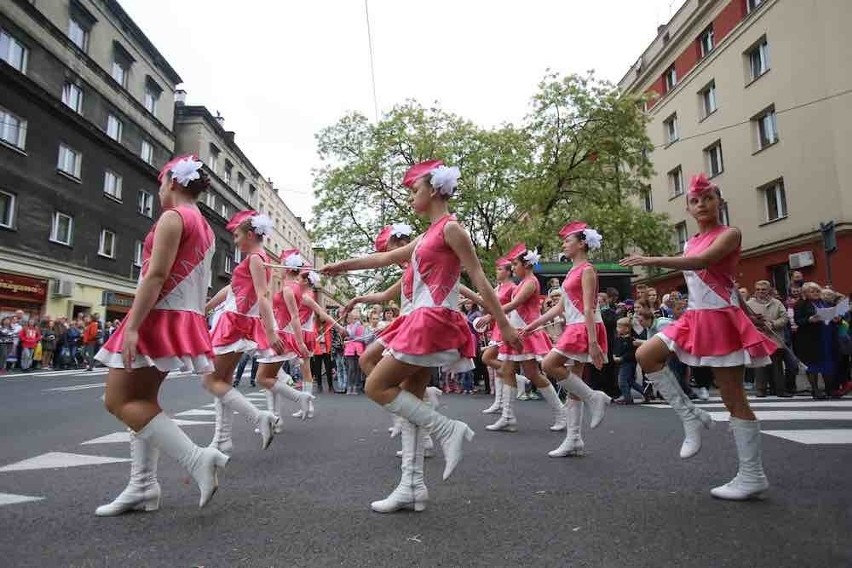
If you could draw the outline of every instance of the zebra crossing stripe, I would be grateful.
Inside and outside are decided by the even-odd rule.
[[[37,501],[43,500],[45,497],[36,497],[32,496],[18,495],[6,493],[0,493],[0,506],[16,504]]]
[[[798,420],[805,421],[848,421],[852,420],[852,411],[804,411],[792,410],[762,411],[758,410],[754,412],[759,421],[794,421]],[[729,412],[710,412],[712,419],[718,422],[728,422],[730,418]]]
[[[764,434],[807,445],[837,445],[852,444],[852,430],[848,429],[808,429],[804,430],[763,430]]]

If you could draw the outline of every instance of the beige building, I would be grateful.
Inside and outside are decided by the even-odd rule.
[[[824,283],[829,279],[819,223],[835,221],[838,250],[832,260],[833,285],[840,291],[852,293],[852,273],[843,264],[852,258],[852,67],[852,37],[847,30],[852,18],[852,2],[842,0],[687,0],[620,82],[622,91],[652,95],[647,107],[649,136],[655,148],[651,156],[656,171],[644,206],[671,216],[679,248],[698,227],[685,211],[685,195],[691,174],[705,171],[724,192],[727,221],[743,231],[743,258],[737,278],[749,288],[757,279],[770,279],[780,289],[786,289],[789,269],[803,270],[806,279]],[[669,274],[652,280],[661,288],[675,287],[683,280],[679,275]]]
[[[272,241],[274,245],[272,249],[276,254],[286,249],[297,248],[309,260],[313,261],[313,252],[310,236],[302,219],[294,214],[286,204],[273,184],[272,180],[268,179],[261,183],[258,210],[270,216],[275,223],[276,233]]]

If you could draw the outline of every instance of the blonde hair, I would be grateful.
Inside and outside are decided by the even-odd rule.
[[[823,288],[813,281],[804,283],[801,287],[801,291],[804,292],[811,290],[814,290],[821,293]]]
[[[631,322],[630,318],[624,317],[618,319],[616,323],[617,323],[618,326],[625,326],[629,327],[631,326]]]

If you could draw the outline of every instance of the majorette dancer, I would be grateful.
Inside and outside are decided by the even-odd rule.
[[[284,250],[280,255],[281,277],[280,289],[274,294],[272,304],[276,322],[276,329],[278,336],[285,348],[284,352],[259,359],[258,380],[271,402],[268,410],[281,418],[281,399],[287,399],[299,404],[307,417],[310,401],[315,397],[309,392],[296,390],[288,384],[286,372],[282,378],[278,376],[283,363],[295,359],[310,358],[310,352],[306,346],[299,316],[299,312],[303,302],[304,284],[299,275],[306,263],[296,249]],[[279,420],[275,428],[276,433],[280,432],[283,423]]]
[[[565,328],[551,351],[545,358],[542,365],[546,375],[556,378],[570,394],[566,407],[567,422],[566,437],[560,447],[548,453],[552,457],[578,456],[584,454],[584,445],[581,434],[584,404],[589,407],[591,428],[596,428],[604,418],[606,407],[610,402],[610,397],[604,392],[591,389],[582,379],[586,364],[590,363],[600,370],[606,361],[607,338],[597,301],[597,273],[588,260],[588,251],[600,248],[602,240],[600,233],[581,222],[567,223],[558,233],[563,240],[563,251],[573,265],[564,280],[561,288],[563,300],[526,327],[526,332],[533,330],[561,315],[565,321]]]
[[[675,376],[665,363],[672,351],[688,366],[711,367],[724,404],[731,414],[730,425],[735,440],[739,463],[737,475],[728,483],[712,489],[711,495],[720,499],[743,500],[758,496],[770,487],[762,467],[759,423],[749,405],[743,386],[744,367],[764,367],[778,346],[758,331],[741,307],[741,302],[734,280],[741,249],[741,234],[739,229],[721,224],[720,217],[724,202],[720,189],[709,181],[703,173],[692,178],[687,196],[687,211],[697,222],[700,231],[688,240],[681,257],[657,257],[631,256],[620,261],[623,266],[652,266],[682,270],[689,291],[687,311],[677,320],[641,346],[637,352],[637,360],[647,375],[684,423],[685,437],[680,453],[682,459],[694,456],[701,449],[701,429],[712,425],[712,418],[704,411],[695,407],[679,386]]]
[[[211,333],[215,359],[213,372],[204,375],[204,385],[215,397],[215,431],[210,446],[227,452],[233,449],[231,433],[234,410],[256,426],[262,438],[262,448],[266,449],[273,438],[278,418],[271,412],[259,410],[232,386],[234,370],[243,352],[254,352],[261,358],[283,353],[287,350],[276,332],[271,299],[269,292],[270,270],[265,266],[270,261],[263,247],[263,238],[272,233],[273,223],[268,216],[252,211],[241,211],[232,217],[226,227],[233,234],[236,245],[244,257],[233,272],[231,283],[206,304],[209,311],[224,302],[224,307]]]
[[[343,311],[344,315],[360,304],[382,304],[389,301],[399,299],[400,303],[400,314],[389,326],[380,331],[375,341],[369,344],[359,358],[359,364],[366,377],[381,360],[384,351],[389,343],[395,336],[413,307],[411,298],[402,293],[403,278],[399,280],[384,291],[355,297],[347,303]],[[385,226],[377,235],[374,244],[377,253],[392,251],[409,244],[412,240],[413,230],[410,225],[402,223]],[[434,443],[431,437],[426,431],[421,429],[426,458],[434,455]],[[439,388],[427,387],[424,396],[434,408],[438,408]],[[399,436],[405,426],[405,420],[395,415],[394,424],[389,428],[392,438]],[[401,384],[401,388],[414,393],[417,389],[406,380]],[[402,458],[403,452],[399,451],[397,456]]]
[[[106,382],[105,407],[130,428],[131,472],[129,484],[112,503],[96,508],[97,516],[114,516],[133,510],[153,511],[159,508],[161,491],[156,474],[160,450],[178,461],[195,479],[201,494],[199,506],[204,507],[218,487],[217,471],[227,464],[228,456],[213,448],[200,448],[162,411],[158,403],[159,389],[168,372],[175,370],[191,370],[198,373],[208,372],[212,367],[213,352],[207,328],[204,306],[215,247],[214,234],[196,205],[197,197],[209,187],[210,180],[195,156],[181,156],[167,163],[159,174],[159,198],[163,212],[143,242],[143,259],[138,288],[130,311],[122,323],[95,357],[109,368]]]
[[[502,381],[499,375],[502,365],[498,358],[499,346],[502,340],[502,335],[499,328],[495,326],[491,334],[489,345],[481,354],[483,363],[495,371],[494,392],[495,399],[492,405],[481,412],[485,414],[496,414],[501,412],[503,404],[503,394]],[[511,260],[505,257],[500,257],[495,264],[495,275],[497,283],[495,292],[502,306],[511,302],[513,293],[516,285],[511,279],[512,275]]]
[[[303,335],[309,354],[314,352],[318,335],[316,328],[316,319],[330,326],[334,326],[342,334],[346,333],[345,328],[337,323],[335,319],[323,308],[316,301],[320,283],[320,274],[307,265],[299,273],[303,289],[302,303],[299,312]],[[302,391],[309,394],[313,393],[313,378],[310,366],[310,356],[300,359],[300,369],[302,376]],[[301,409],[294,413],[293,417],[304,419],[314,417],[315,411],[313,401],[315,397],[311,396],[308,400],[308,411]],[[289,375],[285,379],[290,380]]]
[[[370,398],[409,422],[403,429],[402,477],[397,487],[386,499],[370,504],[375,512],[391,512],[404,508],[422,511],[428,498],[423,472],[424,447],[418,430],[423,427],[440,443],[446,462],[443,476],[446,480],[461,460],[464,441],[472,439],[473,431],[463,422],[449,419],[421,400],[431,375],[430,368],[437,366],[461,370],[470,370],[477,348],[464,315],[458,310],[459,278],[463,264],[475,286],[482,291],[486,309],[496,314],[496,320],[509,344],[520,345],[517,333],[509,324],[483,272],[469,236],[448,210],[448,201],[457,188],[458,168],[447,168],[439,161],[429,161],[412,166],[404,176],[403,185],[410,189],[412,205],[416,213],[430,218],[430,227],[417,241],[395,250],[328,265],[324,270],[328,274],[386,266],[411,260],[403,277],[403,293],[412,299],[413,308],[387,345],[386,354],[366,379],[366,393]],[[400,385],[407,379],[414,392],[401,389]]]
[[[539,363],[550,351],[552,344],[546,330],[530,330],[522,336],[523,345],[520,350],[504,344],[500,344],[498,358],[501,362],[500,376],[503,393],[501,416],[495,423],[485,428],[491,431],[504,431],[513,432],[517,430],[517,422],[513,409],[514,400],[517,393],[516,366],[520,366],[522,374],[533,383],[551,407],[554,415],[554,422],[550,430],[557,431],[565,430],[565,411],[557,393],[550,382],[539,370]],[[533,272],[533,267],[540,260],[537,251],[528,249],[525,244],[519,243],[504,257],[512,261],[512,269],[515,275],[520,281],[512,292],[511,300],[502,306],[503,311],[508,314],[509,322],[517,329],[524,329],[541,316],[540,305],[539,283]]]

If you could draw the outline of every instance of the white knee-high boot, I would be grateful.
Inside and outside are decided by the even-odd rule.
[[[566,412],[567,420],[566,437],[560,446],[547,454],[551,457],[584,456],[584,444],[581,434],[584,402],[569,397],[566,403]]]
[[[758,421],[749,421],[731,417],[730,426],[736,444],[738,459],[738,471],[735,477],[727,484],[711,489],[711,495],[717,498],[729,500],[745,500],[757,497],[770,487],[762,466],[760,425]]]
[[[214,399],[215,425],[213,438],[209,446],[223,452],[227,453],[233,450],[232,432],[233,418],[233,412],[225,408],[218,397]]]
[[[299,418],[305,420],[311,416],[310,407],[310,403],[316,397],[308,392],[299,391],[290,386],[287,381],[287,374],[283,379],[279,373],[279,377],[274,384],[272,389],[275,394],[279,395],[285,399],[298,403],[300,407],[301,414],[297,413]]]
[[[131,429],[130,436],[131,470],[130,479],[126,487],[111,503],[98,507],[94,513],[98,516],[115,516],[134,510],[155,511],[160,507],[161,490],[156,475],[159,452],[158,448],[146,440],[141,439]]]
[[[594,429],[599,425],[605,416],[606,408],[611,402],[610,396],[602,391],[597,391],[592,389],[577,375],[569,370],[569,376],[560,383],[567,391],[581,399],[589,408],[590,412],[590,427]]]
[[[230,458],[215,448],[202,448],[196,445],[192,441],[177,425],[173,420],[161,412],[157,415],[143,428],[136,434],[139,438],[157,447],[164,453],[177,461],[187,470],[197,483],[200,493],[199,507],[204,507],[209,501],[218,488],[218,470],[225,468]]]
[[[510,386],[501,381],[500,385],[503,392],[503,398],[500,418],[493,424],[486,426],[486,429],[490,431],[496,431],[513,432],[517,431],[517,421],[514,412],[513,406],[515,402],[516,394],[518,389]]]
[[[713,424],[712,417],[705,411],[696,407],[684,392],[678,383],[675,374],[665,365],[660,371],[647,373],[647,377],[680,418],[683,424],[685,436],[680,451],[680,457],[686,459],[695,455],[700,451],[702,430],[711,428]]]
[[[399,484],[389,496],[382,500],[371,503],[372,510],[382,513],[389,513],[404,509],[412,509],[419,512],[425,509],[425,505],[428,500],[428,490],[425,484],[424,475],[424,466],[425,434],[424,430],[405,419],[401,425],[402,450],[401,455],[401,478]]]
[[[428,432],[421,428],[420,431],[423,442],[424,454],[424,458],[429,458],[434,457],[435,453],[434,441]],[[397,435],[399,435],[406,420],[398,416],[394,416],[394,426],[399,428]],[[423,401],[434,408],[438,407],[434,402],[438,400],[436,396],[429,397],[429,391],[427,390],[426,394],[430,401]],[[404,453],[402,449],[397,452],[397,457],[403,457]]]
[[[385,406],[386,410],[407,419],[414,424],[425,429],[440,443],[445,458],[444,481],[449,477],[462,458],[464,441],[471,441],[475,433],[464,422],[447,418],[436,411],[412,394],[406,391],[400,391],[396,398]]]
[[[493,385],[494,395],[494,401],[492,405],[482,411],[483,414],[495,414],[500,413],[502,409],[503,393],[502,384],[504,383],[497,377],[494,381]]]
[[[224,395],[220,399],[223,406],[226,412],[233,410],[244,416],[246,420],[253,424],[257,427],[262,438],[262,449],[267,449],[275,434],[274,429],[279,419],[269,411],[261,411],[256,407],[237,390],[232,388]]]
[[[554,421],[549,429],[552,431],[561,431],[566,429],[567,425],[567,419],[564,405],[562,404],[556,391],[552,385],[548,383],[547,387],[538,389],[553,411],[553,417]]]

